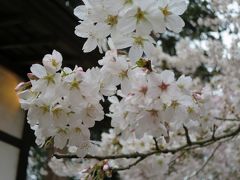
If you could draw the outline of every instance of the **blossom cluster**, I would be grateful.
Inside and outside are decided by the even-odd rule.
[[[79,17],[81,23],[76,28],[75,33],[81,37],[88,38],[83,48],[84,52],[88,52],[94,49],[98,46],[101,51],[106,43],[107,38],[111,37],[109,45],[111,48],[122,49],[130,47],[128,56],[124,55],[118,55],[117,50],[113,50],[106,52],[106,56],[99,62],[102,68],[92,68],[84,72],[82,68],[78,67],[74,69],[66,68],[61,69],[62,57],[60,53],[54,50],[52,54],[46,55],[43,59],[43,66],[39,64],[32,65],[29,75],[30,81],[30,87],[19,92],[20,102],[23,108],[28,111],[28,121],[37,136],[37,144],[43,145],[54,139],[54,146],[58,148],[62,149],[66,146],[76,146],[80,150],[76,153],[82,158],[86,153],[90,145],[90,133],[89,128],[94,126],[95,121],[103,120],[104,114],[100,101],[104,100],[104,96],[108,96],[111,103],[113,103],[110,108],[112,120],[112,125],[120,130],[126,129],[126,133],[136,131],[137,136],[142,137],[145,132],[154,135],[159,136],[163,135],[167,136],[168,132],[169,120],[174,118],[165,116],[161,121],[160,116],[161,112],[175,111],[183,115],[182,119],[186,118],[187,114],[193,114],[198,112],[198,102],[192,93],[186,89],[190,87],[191,82],[191,78],[183,76],[176,82],[172,71],[165,71],[159,74],[153,71],[150,60],[141,59],[143,52],[147,55],[154,47],[154,41],[150,34],[164,32],[167,28],[176,32],[180,31],[184,25],[183,20],[179,17],[186,9],[186,4],[184,0],[178,1],[164,1],[158,2],[154,0],[148,1],[139,0],[133,1],[124,1],[120,0],[116,1],[109,0],[99,1],[84,1],[85,4],[80,6],[75,9],[75,15]],[[151,119],[148,129],[142,129],[146,124],[146,117]],[[117,101],[116,92],[119,97],[123,98],[119,104]],[[118,112],[122,105],[126,108]],[[116,91],[119,84],[122,87]],[[134,68],[136,60],[138,64]],[[150,64],[146,68],[144,64]],[[127,119],[127,123],[122,120]],[[183,120],[179,120],[180,125]],[[162,131],[157,131],[159,127]]]
[[[77,153],[81,158],[86,154],[90,145],[90,133],[89,128],[93,127],[96,121],[101,121],[104,117],[104,112],[100,101],[103,100],[103,95],[110,95],[114,93],[115,89],[114,84],[108,83],[109,79],[108,76],[101,76],[100,69],[98,68],[93,68],[84,72],[82,68],[76,66],[73,70],[66,68],[61,69],[62,61],[62,57],[60,53],[54,50],[52,54],[48,54],[43,59],[43,65],[37,64],[32,65],[31,71],[28,75],[30,79],[30,86],[26,87],[27,83],[21,84],[18,88],[19,92],[20,102],[23,108],[28,111],[27,118],[31,128],[35,130],[36,140],[37,144],[42,146],[49,142],[54,141],[54,147],[62,149],[67,145],[79,147]]]
[[[37,138],[37,144],[43,145],[49,140],[53,139],[55,147],[62,149],[67,145],[79,147],[78,155],[82,157],[86,154],[90,146],[90,133],[89,128],[94,126],[95,122],[104,119],[104,113],[103,108],[99,101],[104,101],[104,96],[108,96],[111,103],[109,116],[112,117],[112,126],[127,136],[133,133],[140,138],[146,133],[155,137],[163,136],[167,137],[170,131],[174,131],[170,123],[174,123],[174,128],[181,129],[183,124],[193,124],[200,112],[201,104],[201,99],[198,93],[190,92],[191,81],[191,77],[181,76],[176,82],[173,71],[167,70],[158,73],[152,69],[151,64],[146,66],[150,61],[140,59],[135,68],[125,55],[118,55],[116,50],[108,51],[103,59],[98,62],[103,66],[100,68],[92,68],[84,72],[82,68],[76,66],[74,70],[67,68],[61,69],[62,57],[60,53],[54,50],[52,55],[48,54],[43,59],[43,65],[37,64],[32,65],[31,71],[28,75],[30,79],[31,87],[19,92],[20,102],[23,108],[28,110],[28,122],[35,131]],[[121,101],[118,101],[118,97],[122,97]],[[116,90],[120,84],[120,90]]]
[[[170,131],[177,131],[178,129],[182,129],[183,124],[191,126],[195,123],[201,113],[202,103],[200,92],[191,91],[192,79],[183,75],[176,80],[175,81],[174,72],[170,70],[165,70],[161,72],[154,71],[154,69],[146,67],[148,66],[149,61],[141,59],[136,64],[141,67],[130,68],[133,66],[126,64],[128,64],[126,60],[118,56],[110,57],[112,56],[108,54],[100,61],[103,65],[102,69],[113,76],[120,77],[120,82],[121,88],[117,93],[121,100],[116,96],[112,96],[108,98],[111,103],[109,116],[112,118],[112,126],[128,137],[130,133],[134,133],[137,138],[141,138],[146,133],[155,137],[163,136],[167,137]]]
[[[147,56],[151,54],[151,50],[156,42],[151,36],[152,31],[156,34],[162,33],[166,31],[166,28],[177,33],[181,31],[185,23],[180,17],[187,8],[187,4],[185,0],[164,0],[160,1],[154,0],[103,0],[84,0],[84,5],[80,5],[75,9],[74,13],[80,20],[80,25],[76,26],[75,34],[80,37],[87,39],[83,47],[83,52],[89,52],[98,47],[101,52],[106,49],[106,42],[108,37],[112,38],[117,49],[124,49],[130,47],[129,54],[130,59],[134,62],[138,60],[142,56],[144,52]]]

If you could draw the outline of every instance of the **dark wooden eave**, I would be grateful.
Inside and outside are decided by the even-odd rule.
[[[70,1],[70,6],[66,6],[66,0],[8,0],[4,1],[0,1],[0,64],[12,70],[24,78],[32,63],[41,63],[42,58],[45,54],[50,53],[55,49],[61,52],[64,58],[64,65],[73,67],[76,64],[82,66],[84,69],[97,65],[97,60],[101,57],[96,49],[94,52],[86,54],[82,53],[82,47],[85,41],[85,39],[78,38],[74,33],[75,27],[78,23],[78,19],[73,14],[73,8],[82,3],[81,1],[73,0]]]

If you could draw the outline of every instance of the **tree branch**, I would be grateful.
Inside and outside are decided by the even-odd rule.
[[[185,133],[187,144],[190,145],[192,144],[192,142],[190,138],[188,129],[184,124],[183,126]]]
[[[239,127],[234,131],[218,136],[211,137],[204,140],[190,142],[192,143],[190,145],[188,144],[183,145],[176,148],[168,149],[167,148],[165,149],[153,150],[146,153],[138,153],[138,152],[127,154],[112,155],[106,156],[99,156],[87,155],[83,158],[88,159],[96,159],[102,161],[100,160],[111,159],[115,159],[128,158],[126,159],[135,158],[145,158],[152,155],[156,154],[161,153],[165,154],[170,153],[174,154],[181,151],[194,149],[211,145],[212,144],[228,138],[232,138],[239,134],[240,132],[240,124]],[[74,158],[80,158],[75,155],[74,155],[54,154],[55,157],[59,159],[60,158],[65,158],[69,159]]]
[[[112,171],[122,171],[127,170],[136,165],[140,162],[144,160],[144,159],[148,157],[149,156],[143,156],[141,157],[133,163],[125,167],[115,168],[112,169]]]
[[[177,160],[181,158],[181,157],[185,155],[186,151],[182,151],[180,154],[180,155],[177,156],[172,160],[168,163],[169,167],[170,170],[175,164],[176,164]]]
[[[225,121],[233,121],[240,122],[240,119],[238,118],[225,118],[215,117],[216,120]]]
[[[160,150],[157,139],[155,138],[157,137],[153,137],[153,138],[155,145],[155,149],[159,151]]]
[[[214,124],[213,126],[212,139],[215,139],[215,135],[217,128],[218,127]]]

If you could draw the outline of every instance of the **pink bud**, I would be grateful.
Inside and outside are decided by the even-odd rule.
[[[21,91],[21,89],[23,89],[25,85],[25,82],[21,82],[15,87],[15,91],[18,91],[16,92]]]
[[[36,77],[33,73],[27,73],[28,78],[31,80],[38,80],[40,78]]]
[[[17,92],[20,92],[25,90],[31,87],[31,82],[29,81],[27,82],[22,82],[18,84],[15,88],[16,93]]]
[[[202,98],[201,94],[202,96],[201,92],[194,92],[193,94],[193,98],[197,101],[202,99]]]
[[[105,164],[103,167],[104,172],[105,171],[109,170],[109,168],[110,168],[108,164]]]

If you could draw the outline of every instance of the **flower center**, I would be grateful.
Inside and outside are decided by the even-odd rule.
[[[161,85],[159,85],[159,87],[161,90],[162,91],[166,91],[168,88],[169,84],[165,84],[163,81]]]
[[[79,134],[80,132],[81,134],[81,129],[78,127],[76,127],[75,130],[75,132]]]
[[[124,4],[126,5],[127,4],[132,4],[133,2],[133,0],[125,0]]]
[[[152,117],[158,117],[158,111],[153,109],[148,111]]]
[[[119,76],[122,80],[128,77],[128,70],[122,70],[119,74]]]
[[[161,10],[163,14],[165,17],[171,15],[171,13],[168,8],[168,6],[164,7],[166,8],[161,8]]]
[[[147,91],[148,91],[148,87],[146,86],[142,86],[139,92],[145,95],[146,95]]]
[[[138,36],[133,38],[134,40],[134,44],[138,45],[143,47],[144,43],[144,41],[145,41],[147,40],[141,37],[142,36]]]
[[[105,22],[112,27],[118,23],[118,16],[108,15],[108,16]]]
[[[187,110],[188,113],[190,114],[194,113],[194,111],[193,107],[188,107]]]
[[[40,108],[43,112],[43,114],[45,114],[49,112],[49,106],[45,105],[41,106]]]
[[[70,88],[71,90],[75,89],[79,90],[80,89],[79,86],[79,80],[78,82],[75,78],[71,83],[71,87]]]
[[[59,64],[56,60],[57,59],[52,59],[51,64],[52,62],[52,66],[56,68]]]
[[[62,109],[58,107],[54,109],[53,108],[52,112],[55,117],[59,118],[60,116],[61,111],[62,113]]]
[[[171,107],[174,109],[176,109],[180,104],[177,100],[173,100],[171,104]]]
[[[143,20],[145,19],[145,15],[146,13],[139,8],[138,7],[137,12],[135,16],[137,20],[137,24],[138,23]]]
[[[48,74],[48,75],[44,77],[44,80],[46,80],[48,85],[51,84],[49,83],[55,84],[54,77],[53,73],[52,75],[50,74]]]

